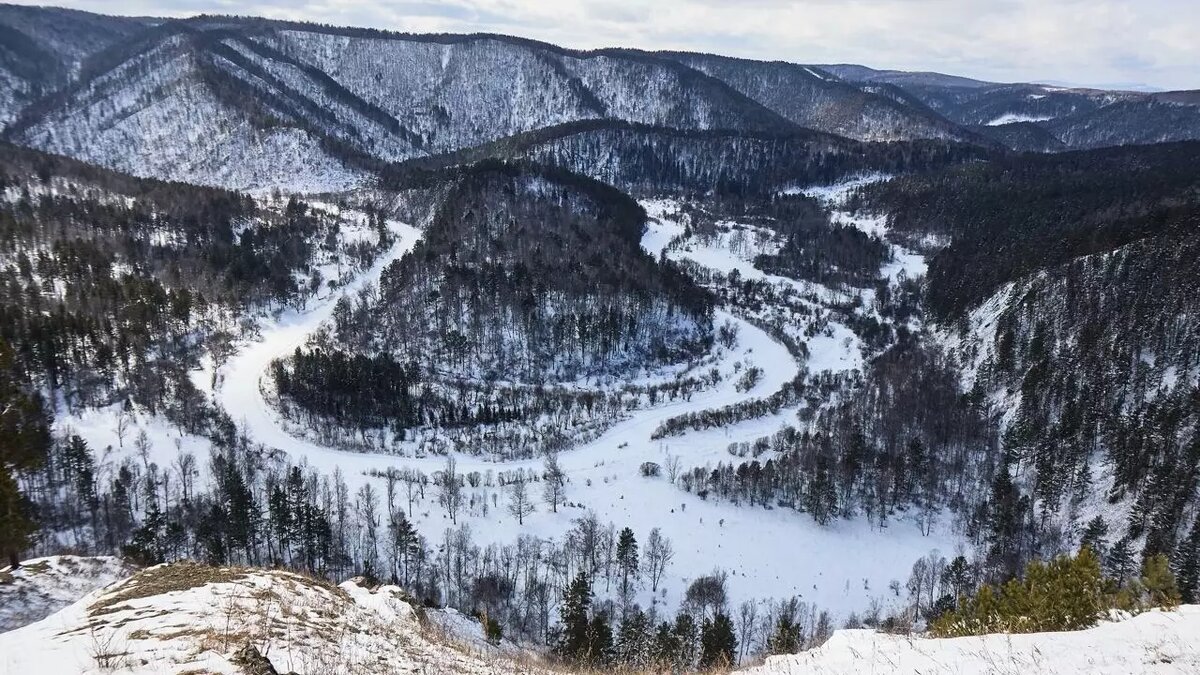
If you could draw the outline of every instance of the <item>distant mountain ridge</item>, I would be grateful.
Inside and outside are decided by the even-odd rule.
[[[7,140],[140,175],[246,189],[277,186],[304,191],[340,190],[362,184],[383,164],[470,148],[545,128],[589,120],[605,120],[687,131],[794,134],[805,128],[867,142],[935,141],[1023,152],[1200,138],[1200,95],[1190,92],[1147,94],[990,83],[943,74],[877,70],[848,64],[820,66],[746,60],[707,54],[609,49],[579,51],[518,37],[498,35],[410,34],[241,17],[203,16],[180,20],[114,17],[60,9],[0,6],[0,125]],[[984,128],[1007,122],[1035,124],[1005,130]]]

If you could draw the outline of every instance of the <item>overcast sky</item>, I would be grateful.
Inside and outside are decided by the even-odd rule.
[[[882,68],[938,71],[998,81],[1055,81],[1089,85],[1144,84],[1167,89],[1200,89],[1200,0],[395,0],[63,0],[54,4],[104,13],[186,17],[198,13],[233,13],[420,32],[495,32],[525,36],[577,48],[624,46],[652,49],[685,49],[748,57],[810,63],[851,62]],[[47,4],[19,0],[19,4]]]

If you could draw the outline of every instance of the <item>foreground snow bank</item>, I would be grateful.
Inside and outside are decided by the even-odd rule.
[[[398,588],[389,586],[368,589],[352,581],[339,586],[288,572],[238,568],[213,568],[188,562],[148,568],[123,581],[94,592],[41,621],[0,635],[0,673],[239,673],[248,672],[313,673],[539,673],[538,667],[454,643],[438,631],[428,631]]]
[[[0,569],[0,632],[9,631],[39,620],[69,605],[89,593],[128,576],[134,568],[114,557],[86,557],[63,555],[27,560],[16,570]]]
[[[1109,622],[1083,631],[1011,635],[1002,634],[946,639],[932,639],[890,635],[867,630],[837,630],[824,646],[805,653],[771,657],[763,665],[743,671],[759,675],[777,675],[835,673],[869,673],[981,675],[987,673],[1121,675],[1136,673],[1179,674],[1200,672],[1200,605],[1186,605],[1175,611],[1152,611],[1123,621]]]

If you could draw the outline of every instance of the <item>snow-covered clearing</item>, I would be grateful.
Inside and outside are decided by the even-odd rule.
[[[650,218],[642,243],[643,247],[656,258],[664,253],[672,260],[688,260],[704,267],[728,275],[736,270],[743,279],[761,281],[793,291],[800,296],[816,298],[816,302],[804,302],[811,307],[820,307],[822,303],[847,303],[852,299],[853,293],[806,281],[766,273],[751,264],[755,253],[763,252],[751,246],[744,250],[731,251],[729,238],[722,237],[708,243],[693,238],[671,247],[672,241],[684,235],[686,229],[678,217],[679,202],[659,199],[642,202]],[[841,372],[862,368],[862,346],[857,335],[841,323],[830,322],[827,331],[803,339],[809,351],[807,367],[810,372],[832,371]],[[795,326],[794,335],[802,333],[803,326]]]
[[[830,209],[831,222],[854,227],[868,234],[887,240],[887,217],[883,214],[851,213],[843,208],[853,192],[867,185],[888,180],[893,176],[887,174],[873,173],[852,178],[828,185],[801,187],[784,190],[785,194],[802,194],[817,200]],[[883,276],[894,282],[902,271],[910,279],[925,274],[927,267],[923,256],[891,243],[893,260],[880,271]]]
[[[856,228],[870,235],[878,237],[888,245],[891,251],[891,260],[881,268],[880,275],[893,285],[904,279],[912,279],[926,275],[927,265],[924,256],[892,242],[887,237],[887,218],[885,214],[845,211],[846,202],[854,191],[868,184],[889,180],[891,176],[884,174],[869,174],[826,186],[814,186],[795,190],[823,203],[830,211],[831,222]],[[874,289],[863,289],[861,292],[864,302],[868,303],[874,299]]]
[[[1200,606],[1190,605],[1171,611],[1151,611],[1122,621],[1106,622],[1090,629],[1070,632],[1023,634],[999,634],[948,639],[931,639],[888,634],[865,630],[839,630],[820,648],[803,653],[771,657],[763,665],[742,671],[750,675],[815,675],[831,673],[892,673],[898,675],[964,675],[1046,673],[1057,675],[1126,675],[1134,673],[1185,674],[1200,672]]]
[[[784,194],[803,194],[822,202],[838,205],[843,204],[848,196],[858,189],[866,185],[890,179],[892,175],[881,173],[866,173],[841,180],[835,183],[823,185],[815,185],[796,187],[784,190]]]
[[[1054,119],[1054,116],[1040,115],[1035,115],[1009,112],[998,116],[985,123],[985,126],[997,126],[1021,122],[1040,122]]]

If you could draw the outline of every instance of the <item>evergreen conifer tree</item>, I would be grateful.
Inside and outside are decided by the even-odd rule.
[[[561,624],[561,633],[558,653],[567,660],[576,661],[585,658],[589,647],[589,633],[588,624],[592,598],[592,592],[587,574],[581,571],[570,584],[563,598],[560,612]]]
[[[736,637],[732,621],[724,612],[718,612],[713,619],[704,621],[701,632],[701,653],[699,663],[700,669],[711,668],[725,668],[733,665],[737,644]]]

